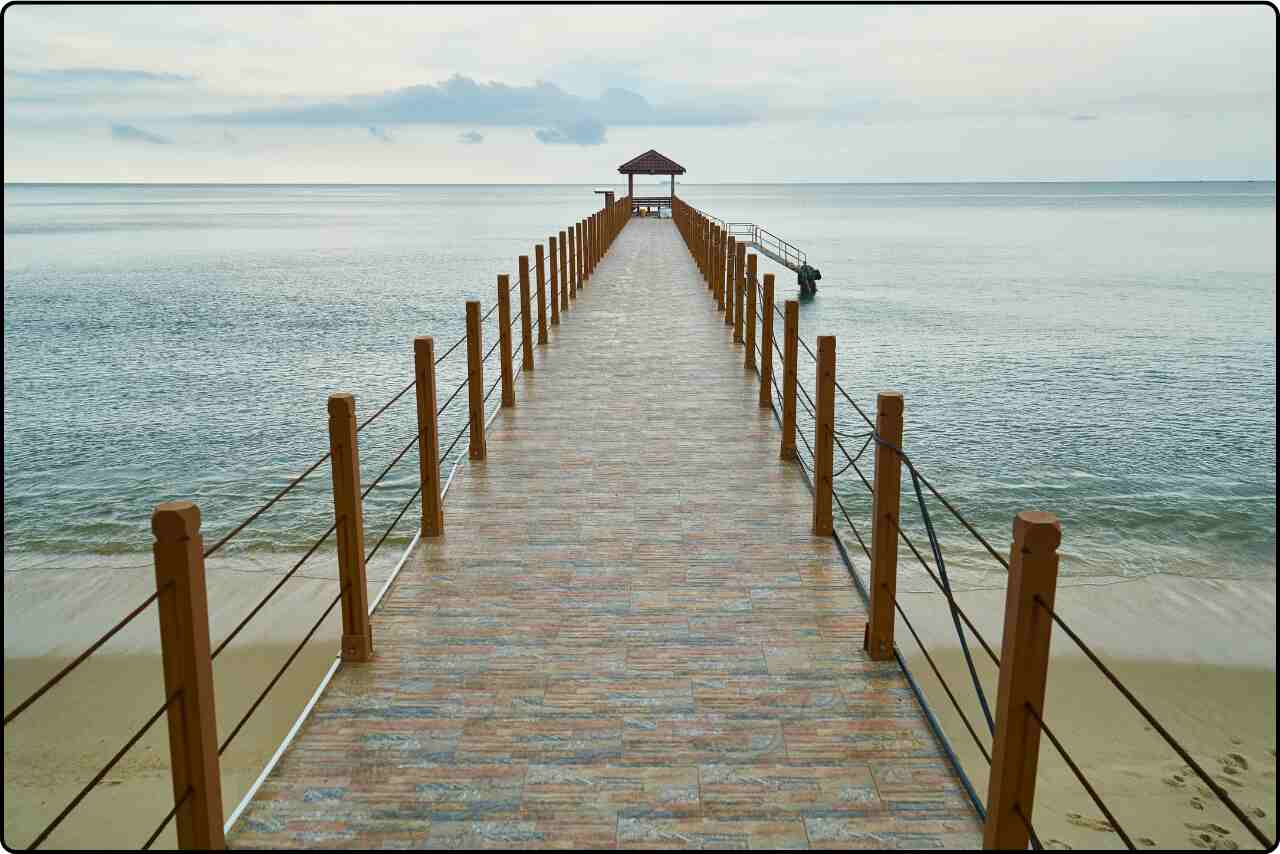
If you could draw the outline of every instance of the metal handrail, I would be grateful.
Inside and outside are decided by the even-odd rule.
[[[796,268],[807,264],[807,254],[794,245],[752,222],[727,222],[704,211],[694,208],[698,213],[714,222],[733,237],[749,237],[751,243],[757,247],[781,258],[785,266]]]

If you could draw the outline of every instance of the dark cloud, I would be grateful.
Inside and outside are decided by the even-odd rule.
[[[123,124],[112,124],[110,130],[112,138],[118,141],[127,142],[140,142],[152,144],[167,145],[173,143],[171,139],[141,129],[131,125]]]
[[[573,121],[559,122],[550,128],[539,129],[535,131],[535,137],[544,144],[600,145],[605,141],[605,126],[598,121],[588,118]]]
[[[181,82],[192,82],[196,78],[185,75],[166,73],[159,73],[136,69],[120,69],[87,67],[80,68],[40,69],[26,70],[4,69],[5,78],[22,81],[62,83],[105,82],[120,84],[126,83]]]
[[[482,143],[484,140],[484,135],[474,130],[459,134],[458,141],[464,144],[469,144],[473,145]]]
[[[656,106],[637,93],[621,89],[609,89],[596,99],[575,96],[550,83],[541,82],[528,86],[511,86],[500,83],[481,83],[458,74],[442,83],[411,86],[382,93],[299,105],[197,116],[197,120],[249,125],[333,126],[358,126],[412,124],[451,124],[523,126],[544,129],[551,137],[558,137],[563,125],[568,126],[571,135],[582,135],[582,129],[573,130],[581,122],[594,122],[602,136],[604,125],[661,126],[710,126],[746,124],[755,117],[744,108],[733,106],[696,107]]]
[[[385,129],[371,125],[368,129],[369,134],[374,138],[385,143],[390,143],[394,141],[391,136]]]

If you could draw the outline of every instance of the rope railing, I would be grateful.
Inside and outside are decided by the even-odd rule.
[[[259,707],[269,693],[300,653],[304,647],[348,590],[349,582],[340,589],[338,595],[326,608],[319,618],[294,649],[284,663],[277,671],[235,726],[231,732],[218,747],[217,753],[219,757],[223,754]]]
[[[167,698],[164,704],[152,714],[142,726],[111,758],[36,837],[29,847],[33,850],[39,847],[48,837],[101,781],[166,712],[175,701],[181,697],[181,692],[176,692]]]
[[[361,493],[361,499],[366,498],[381,482],[404,456],[410,450],[419,442],[420,435],[415,433],[411,441],[402,448],[393,458],[388,464]]]
[[[75,658],[51,677],[17,706],[3,717],[3,727],[18,718],[21,714],[41,697],[60,682],[126,626],[159,597],[160,593],[167,589],[173,582],[167,582],[131,611]]]
[[[1045,610],[1057,626],[1064,631],[1073,642],[1103,675],[1141,715],[1161,737],[1194,772],[1228,809],[1267,850],[1275,845],[1275,841],[1269,839],[1235,801],[1203,768],[1186,749],[1155,717],[1147,708],[1063,619],[1037,595],[1034,599],[1037,606]]]
[[[935,524],[926,499],[926,493],[941,503],[947,513],[1007,572],[1011,563],[994,548],[988,538],[920,471],[901,447],[880,435],[875,422],[838,380],[832,382],[836,392],[845,399],[870,430],[869,434],[843,432],[830,425],[833,443],[844,457],[844,464],[832,475],[832,479],[854,470],[868,493],[874,495],[876,489],[858,465],[872,442],[893,452],[890,456],[907,469],[933,560],[933,567],[894,516],[891,535],[902,540],[946,599],[975,692],[991,733],[996,729],[965,638],[971,633],[997,670],[1002,666],[999,656],[955,598]],[[1034,603],[1048,611],[1054,624],[1064,631],[1087,657],[1265,848],[1274,844],[1222,788],[1054,610],[1038,595]],[[1060,739],[1044,721],[1038,709],[1027,702],[1026,709],[1096,807],[1129,850],[1134,848],[1133,840]],[[991,763],[991,753],[895,596],[892,609],[901,617],[983,757]],[[832,498],[869,562],[873,552],[853,519],[839,491],[832,488]],[[803,451],[797,446],[794,459],[808,475],[814,475],[814,448],[803,431],[798,431]],[[817,403],[802,383],[795,382],[794,401],[817,424]],[[770,407],[781,424],[778,401],[784,396],[772,369],[766,385],[771,385],[776,397],[761,393],[762,404]],[[1038,834],[1018,803],[1013,802],[1013,810],[1024,827],[1033,848],[1042,849]],[[768,310],[759,280],[748,276],[752,302],[762,314]],[[841,438],[864,440],[856,453],[852,453]],[[818,356],[805,341],[796,341],[816,364]],[[785,365],[785,357],[776,336],[771,349]],[[724,270],[713,257],[710,273],[723,276]],[[775,304],[772,311],[785,322],[785,313]],[[979,812],[986,811],[974,796]]]
[[[320,538],[313,542],[304,555],[291,567],[215,649],[211,652],[211,660],[215,660],[219,655],[263,608],[295,573],[299,570],[332,535],[345,517],[339,517]]]
[[[947,510],[982,547],[1008,571],[1008,563],[976,528],[917,468],[901,448],[884,440],[873,432],[872,439],[893,449],[909,473],[939,572],[935,572],[900,525],[895,524],[896,531],[933,582],[946,597],[954,620],[960,620],[977,640],[993,664],[999,669],[999,657],[970,618],[956,602],[944,569],[945,565],[924,497],[922,487],[941,502]],[[1046,609],[1056,625],[1065,632],[1091,662],[1142,716],[1260,844],[1269,847],[1272,843],[1249,816],[1136,697],[1066,622],[1037,596],[1035,604]],[[1033,708],[1028,704],[1029,711],[1076,779],[1129,849],[1135,849],[1132,840],[1062,743]],[[956,629],[989,729],[994,730],[994,722],[967,651],[963,632],[957,622]],[[834,493],[846,521],[870,560],[870,554],[838,495]],[[834,435],[835,444],[852,466],[857,460]],[[895,599],[895,608],[911,629],[909,621]],[[859,474],[869,492],[872,488],[859,468]],[[944,684],[947,695],[956,703],[950,687]]]
[[[143,844],[140,850],[149,850],[160,835],[181,808],[190,798],[194,792],[194,788],[188,785],[184,791],[183,795],[176,801],[166,816]]]
[[[338,593],[249,706],[228,735],[212,752],[216,734],[209,736],[207,754],[194,730],[201,730],[204,720],[215,720],[217,715],[203,705],[212,699],[200,681],[213,679],[208,668],[240,635],[326,542],[356,515],[356,535],[362,535],[361,505],[424,436],[434,437],[435,426],[424,427],[420,420],[419,431],[361,491],[355,453],[357,436],[418,386],[425,361],[415,354],[417,376],[357,425],[354,418],[354,400],[348,395],[330,397],[330,449],[293,478],[234,527],[194,557],[181,544],[199,538],[199,511],[187,501],[158,506],[156,518],[163,519],[163,527],[156,527],[156,571],[169,579],[88,647],[4,716],[4,726],[14,721],[135,620],[151,603],[161,602],[161,643],[167,659],[171,651],[185,661],[177,677],[166,671],[166,684],[172,695],[36,837],[31,848],[41,845],[167,711],[170,715],[170,734],[186,740],[185,749],[198,751],[217,768],[217,759],[230,747],[340,601],[346,622],[350,602],[364,602],[363,595],[355,599],[353,584],[365,585],[363,564],[372,560],[425,489],[428,466],[424,466],[422,482],[400,509],[354,573],[344,563],[344,552],[339,548],[339,572],[343,582]],[[199,637],[208,633],[207,599],[203,560],[216,555],[244,530],[290,494],[324,464],[332,460],[334,465],[335,521],[270,588],[211,652],[202,652]],[[578,236],[571,263],[566,265],[566,250],[575,245],[571,237],[559,254],[562,301],[571,282],[578,288],[602,258],[613,236],[621,229],[624,200],[589,220],[582,220],[566,230]],[[211,803],[205,784],[191,776],[161,822],[141,846],[149,849],[184,807],[197,798],[201,817],[221,817],[221,804]],[[498,301],[484,313],[481,322],[492,317],[508,294],[527,283],[529,274],[551,263],[555,279],[555,262],[543,256],[537,245],[534,259],[528,260]],[[212,844],[222,841],[222,824],[195,830],[180,822],[178,827],[179,847],[192,847],[194,834]],[[436,467],[446,462],[474,426],[469,419],[434,463]],[[433,370],[469,341],[466,333],[426,362]],[[469,376],[455,388],[433,414],[438,420],[473,379]],[[347,660],[349,651],[358,660],[366,660],[371,646],[358,650],[360,638],[355,637],[351,651],[344,633],[342,658]],[[528,318],[532,310],[523,292],[520,308],[510,321],[508,329]],[[175,579],[189,579],[190,589],[180,597],[160,597],[176,583]],[[345,428],[335,420],[336,406],[345,407],[351,418]],[[542,282],[539,275],[538,301],[540,325],[545,304]],[[173,718],[172,704],[183,696],[183,719]],[[340,496],[339,469],[347,465],[343,478],[348,484],[348,495]],[[507,329],[483,356],[485,362],[497,350]],[[482,397],[486,403],[502,380],[498,378]],[[182,783],[177,764],[173,769],[175,789]],[[522,339],[528,356],[530,330],[526,328]],[[431,396],[434,400],[434,371],[425,372],[433,384]],[[367,615],[363,615],[365,638],[369,637]],[[195,638],[183,633],[188,628],[196,628]],[[342,429],[350,431],[338,441],[333,441]],[[523,362],[513,375],[517,378],[525,367]],[[348,533],[339,534],[340,547]],[[422,352],[431,353],[430,341]],[[349,512],[338,508],[341,500]],[[424,418],[420,403],[419,418]]]
[[[391,523],[378,540],[370,551],[365,557],[365,563],[368,564],[376,554],[382,545],[387,539],[406,512],[422,492],[422,488],[420,484],[404,505],[403,505],[398,513]]]

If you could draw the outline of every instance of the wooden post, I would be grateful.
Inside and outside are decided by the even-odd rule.
[[[568,299],[576,300],[576,293],[578,286],[580,245],[577,239],[577,226],[571,226],[568,230],[569,262],[569,274],[566,290],[568,297],[562,307],[568,309]]]
[[[734,335],[733,339],[735,343],[744,343],[744,305],[746,293],[745,242],[737,242],[734,264],[734,288],[735,300],[734,323]]]
[[[873,660],[888,660],[893,658],[898,530],[901,488],[901,459],[898,453],[878,440],[875,448],[873,482],[873,506],[870,583],[871,604],[864,636],[864,648]],[[901,393],[893,391],[880,392],[877,401],[876,434],[880,439],[902,448],[904,400]]]
[[[223,815],[203,548],[198,507],[187,500],[157,504],[150,522],[154,536],[153,551],[165,696],[181,695],[167,707],[173,802],[187,798],[175,815],[178,848],[186,850],[224,849]]]
[[[559,289],[561,259],[556,236],[550,236],[549,241],[550,299],[550,325],[559,325]]]
[[[576,235],[575,244],[578,264],[575,279],[575,291],[573,295],[576,300],[576,291],[580,291],[585,286],[585,280],[589,274],[586,265],[586,246],[584,238],[584,223],[580,220],[575,224]]]
[[[509,276],[501,273],[498,277],[498,314],[499,352],[501,387],[501,406],[510,407],[515,405],[513,380],[510,305],[509,293],[510,289]]]
[[[562,229],[559,233],[560,241],[560,272],[561,310],[567,310],[569,306],[570,277],[568,272],[570,268],[569,261],[569,245],[566,232]]]
[[[832,509],[834,429],[834,390],[836,363],[835,337],[831,336],[818,336],[817,341],[814,459],[814,502],[813,533],[819,536],[833,534]]]
[[[372,658],[373,648],[368,610],[364,545],[364,533],[355,405],[353,395],[339,392],[328,397],[329,428],[334,511],[336,524],[337,550],[343,631],[341,643],[341,656],[344,661],[364,662]]]
[[[728,326],[733,327],[736,301],[736,291],[737,271],[736,264],[738,257],[737,248],[738,244],[735,237],[729,236],[727,240],[726,256],[725,260],[726,270],[724,285],[726,289],[724,322]]]
[[[772,380],[773,364],[772,360],[773,346],[774,288],[774,274],[765,274],[763,278],[762,312],[761,323],[761,352],[759,406],[767,410],[772,404]]]
[[[466,308],[468,375],[469,425],[469,459],[483,461],[486,457],[484,401],[484,371],[483,364],[480,301],[466,301]]]
[[[1027,828],[1033,813],[1040,735],[1040,727],[1030,710],[1042,719],[1052,625],[1050,611],[1036,603],[1037,598],[1051,610],[1055,597],[1061,527],[1054,513],[1023,511],[1015,517],[1009,566],[987,810],[984,832],[984,849],[1026,849],[1029,839]],[[1026,824],[1015,813],[1015,808],[1026,818]]]
[[[522,345],[522,369],[526,371],[534,370],[532,338],[532,319],[530,285],[528,271],[528,256],[520,256],[518,261],[519,267],[519,280],[521,311],[520,319],[521,323]]]
[[[414,338],[414,352],[417,416],[419,437],[420,481],[422,491],[421,512],[421,532],[424,537],[441,536],[444,532],[439,462],[439,435],[438,431],[434,341],[429,335]]]
[[[745,368],[750,370],[755,368],[756,307],[757,279],[757,255],[753,253],[747,257],[747,264],[745,280],[746,306],[745,332],[744,337],[746,346],[745,363]]]
[[[796,455],[796,415],[798,332],[798,300],[786,300],[784,308],[783,385],[781,390],[783,398],[781,459],[794,459]]]
[[[535,248],[535,256],[537,299],[538,343],[545,345],[548,339],[547,330],[546,305],[546,272],[545,265],[546,261],[543,246],[539,243]],[[554,265],[554,257],[551,263]],[[554,268],[552,273],[554,277]]]

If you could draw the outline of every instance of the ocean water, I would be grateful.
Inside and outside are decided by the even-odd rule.
[[[1019,509],[1053,509],[1063,522],[1063,574],[1080,579],[1153,574],[1274,578],[1276,519],[1276,184],[1268,183],[681,185],[684,199],[728,221],[754,221],[801,247],[823,274],[817,297],[800,305],[803,336],[836,335],[840,382],[871,412],[877,390],[896,389],[906,398],[906,448],[920,470],[1002,550],[1007,550],[1010,520]],[[327,450],[325,397],[350,390],[363,419],[412,379],[411,340],[431,333],[442,349],[462,335],[465,300],[494,301],[497,273],[514,273],[517,256],[595,207],[591,186],[4,186],[4,563],[6,572],[147,565],[150,513],[159,501],[188,497],[202,505],[206,541],[221,535]],[[326,529],[332,518],[327,465],[228,546],[226,557],[274,571]],[[415,432],[412,392],[360,435],[363,478],[370,481]],[[368,538],[381,533],[417,485],[416,452],[411,452],[366,501]],[[977,585],[993,565],[937,502],[929,504],[947,555]],[[465,358],[461,349],[439,368],[441,399],[463,379]],[[850,511],[865,516],[868,503],[853,472],[838,482]],[[795,296],[794,275],[762,259],[761,271],[778,273],[779,295]],[[446,440],[465,423],[462,397],[441,425]],[[414,508],[388,542],[404,544],[417,524]],[[856,434],[860,422],[841,401],[841,429]],[[919,530],[919,510],[907,492],[903,519]],[[802,379],[812,387],[812,369],[802,361]]]

